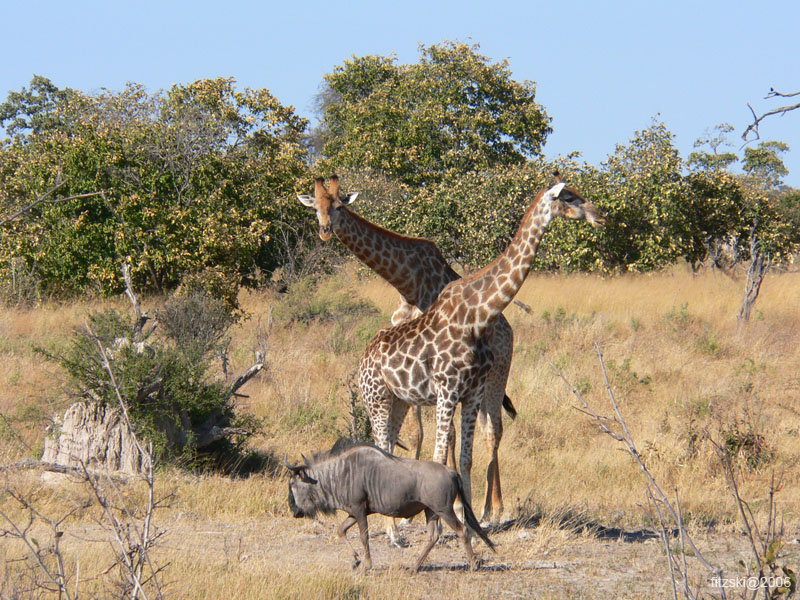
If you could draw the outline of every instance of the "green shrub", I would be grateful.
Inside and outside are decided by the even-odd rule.
[[[81,398],[115,407],[119,405],[117,390],[125,401],[136,433],[153,444],[154,452],[159,459],[178,459],[191,462],[208,456],[238,452],[249,437],[258,431],[259,423],[254,417],[236,414],[232,401],[232,391],[226,383],[212,379],[211,359],[235,317],[224,301],[196,293],[168,298],[164,308],[156,313],[157,326],[144,330],[119,310],[109,310],[90,314],[86,326],[76,330],[67,349],[59,355],[39,351],[57,361],[70,375],[73,394]],[[228,429],[231,433],[213,441],[207,435],[213,427]],[[108,372],[109,367],[114,377],[113,384]]]

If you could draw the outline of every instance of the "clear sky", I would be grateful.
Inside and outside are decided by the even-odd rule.
[[[335,3],[311,1],[210,2],[205,0],[70,1],[0,0],[0,99],[28,84],[34,73],[50,78],[55,85],[89,92],[105,88],[120,90],[128,80],[144,84],[152,91],[201,78],[234,76],[241,87],[267,88],[284,104],[293,105],[299,114],[313,118],[313,99],[325,74],[351,56],[395,54],[401,63],[417,61],[419,42],[428,45],[450,39],[480,44],[480,52],[494,60],[508,59],[515,79],[537,82],[537,99],[551,116],[554,130],[544,149],[549,158],[579,150],[588,163],[598,164],[658,116],[676,136],[676,143],[684,159],[706,129],[725,121],[737,128],[732,137],[741,155],[739,136],[750,121],[749,101],[760,113],[779,104],[762,99],[772,86],[779,91],[800,91],[800,1],[774,0],[763,2],[685,0],[580,2],[567,0],[403,1],[357,0]],[[786,141],[793,149],[783,157],[791,172],[785,182],[800,188],[800,110],[782,117],[770,117],[761,127],[762,139]]]

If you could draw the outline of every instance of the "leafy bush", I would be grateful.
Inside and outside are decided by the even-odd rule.
[[[67,350],[58,356],[39,350],[60,364],[71,377],[73,393],[81,398],[117,407],[119,401],[106,367],[106,359],[120,393],[126,402],[132,422],[139,435],[153,443],[155,455],[162,458],[194,460],[210,454],[237,452],[248,438],[259,430],[259,422],[251,416],[236,414],[232,400],[232,388],[212,376],[210,358],[236,318],[223,301],[196,292],[183,296],[173,296],[157,314],[157,326],[144,330],[119,310],[111,310],[90,314],[86,327],[77,329]]]

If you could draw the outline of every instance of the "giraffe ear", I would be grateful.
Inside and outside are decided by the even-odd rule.
[[[304,195],[298,194],[297,197],[300,202],[304,205],[308,207],[313,207],[315,199],[314,197],[308,195],[302,194]]]
[[[340,198],[340,199],[343,204],[350,204],[354,202],[357,198],[359,194],[359,192],[355,192],[346,195]]]
[[[566,183],[562,182],[560,182],[551,188],[549,191],[553,198],[558,198],[562,192],[566,185]]]

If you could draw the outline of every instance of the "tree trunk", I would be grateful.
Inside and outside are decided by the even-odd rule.
[[[753,233],[750,240],[751,262],[747,274],[747,280],[744,299],[738,317],[740,321],[749,321],[751,310],[759,294],[761,285],[770,265],[770,261],[769,256],[765,256],[762,251],[760,242],[755,234]]]
[[[78,402],[69,407],[60,423],[56,422],[46,440],[42,462],[67,467],[78,467],[82,464],[90,468],[135,475],[142,474],[146,464],[119,410],[108,406],[93,402]]]

